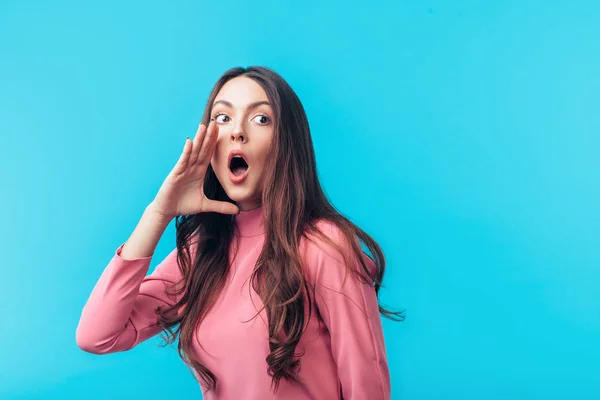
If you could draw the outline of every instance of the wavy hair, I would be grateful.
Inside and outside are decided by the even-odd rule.
[[[319,182],[312,139],[305,111],[297,95],[284,79],[273,70],[259,65],[246,68],[236,67],[227,71],[218,79],[209,96],[201,121],[208,126],[213,101],[225,83],[235,77],[244,76],[254,80],[263,88],[273,108],[275,128],[270,157],[267,165],[262,198],[265,242],[251,277],[252,287],[262,299],[263,307],[267,316],[270,352],[266,359],[268,366],[267,372],[272,378],[272,388],[276,391],[282,378],[296,381],[301,358],[294,353],[311,315],[311,306],[315,288],[305,279],[299,254],[299,243],[302,236],[313,234],[332,245],[338,247],[316,227],[316,221],[323,220],[332,222],[340,229],[359,261],[357,268],[346,262],[347,268],[362,280],[373,284],[377,295],[381,286],[385,269],[385,258],[380,246],[365,232],[346,218],[330,204]],[[234,216],[211,212],[176,217],[177,260],[183,279],[168,290],[181,298],[174,306],[157,308],[159,326],[164,330],[166,344],[173,343],[179,334],[178,352],[187,365],[195,370],[207,390],[216,389],[217,377],[193,357],[192,347],[195,331],[223,289],[229,268],[229,248],[233,243]],[[231,202],[209,163],[203,190],[209,198]],[[376,273],[370,271],[361,256],[363,252],[357,238],[361,240],[371,253],[370,257],[377,266]],[[383,316],[399,321],[404,320],[403,312],[388,311],[379,304],[379,310]],[[190,247],[197,236],[197,250],[192,258]]]

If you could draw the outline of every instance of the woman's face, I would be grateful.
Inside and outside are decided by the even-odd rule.
[[[260,85],[250,78],[241,76],[228,80],[217,94],[213,103],[211,113],[211,119],[215,119],[218,130],[218,137],[215,152],[211,161],[211,165],[218,179],[228,196],[234,201],[242,211],[256,208],[261,205],[264,171],[274,133],[273,111],[266,94]],[[237,150],[242,152],[237,155],[243,156],[232,158]]]

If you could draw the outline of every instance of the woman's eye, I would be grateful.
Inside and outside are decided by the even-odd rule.
[[[263,115],[258,115],[252,120],[258,120],[256,121],[260,124],[264,124],[268,123],[269,119],[267,116]]]
[[[229,117],[227,115],[223,114],[217,114],[215,118],[216,122],[220,123],[227,122],[227,121]]]

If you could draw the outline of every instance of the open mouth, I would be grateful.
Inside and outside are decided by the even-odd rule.
[[[234,176],[242,176],[248,169],[248,165],[244,159],[244,158],[238,155],[235,155],[231,160],[229,167],[230,170]]]

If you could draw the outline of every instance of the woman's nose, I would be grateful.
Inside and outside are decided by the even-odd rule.
[[[237,140],[241,140],[243,143],[245,139],[245,136],[242,130],[236,129],[231,133],[231,139],[234,143]]]

